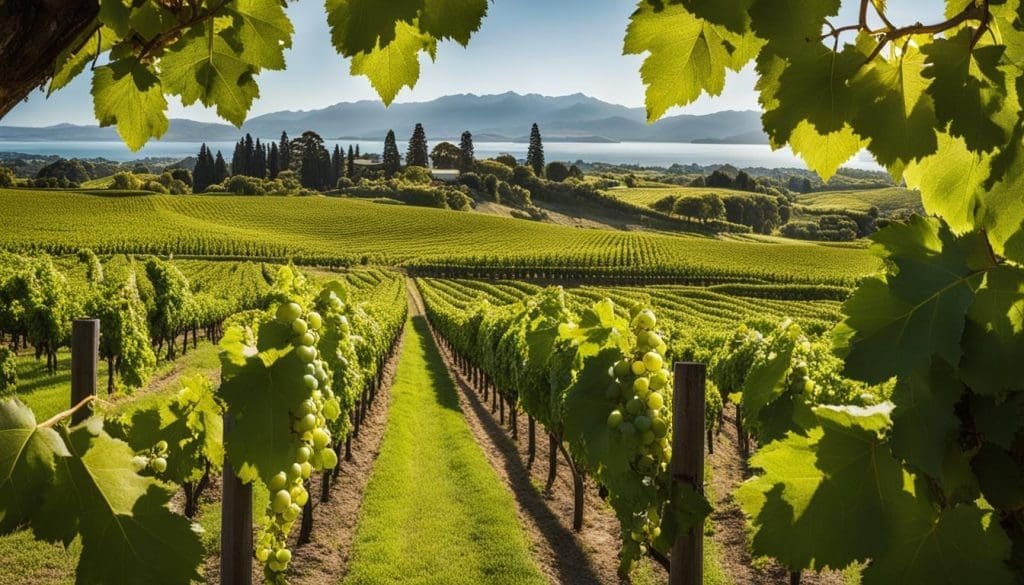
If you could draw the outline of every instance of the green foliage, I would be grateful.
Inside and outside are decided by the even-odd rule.
[[[142,181],[137,178],[132,172],[119,172],[114,175],[107,189],[123,191],[136,191],[142,189]]]
[[[534,122],[531,131],[526,161],[526,166],[532,169],[534,174],[539,177],[543,176],[545,165],[545,160],[542,140],[538,125]]]
[[[459,169],[463,163],[463,152],[460,148],[449,142],[439,142],[431,151],[430,158],[433,168],[440,169]]]
[[[429,167],[428,146],[425,131],[421,123],[417,123],[411,136],[408,145],[406,157],[406,165],[412,167]]]
[[[16,356],[9,348],[0,348],[0,397],[11,395],[15,392],[18,382]]]
[[[384,142],[383,159],[382,159],[384,168],[385,176],[389,178],[401,169],[401,158],[398,149],[395,136],[393,130],[389,130]]]
[[[156,480],[139,475],[133,464],[131,447],[105,433],[101,419],[93,419],[75,428],[38,426],[32,411],[15,399],[0,402],[0,452],[15,454],[0,471],[0,530],[7,533],[28,524],[37,539],[69,545],[76,537],[81,537],[82,549],[76,577],[83,582],[128,583],[143,580],[159,583],[179,583],[199,578],[198,569],[202,562],[203,549],[188,520],[173,513],[167,508],[174,491]]]

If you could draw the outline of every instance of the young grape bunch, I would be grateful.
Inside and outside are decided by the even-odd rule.
[[[169,446],[166,441],[160,440],[156,445],[147,451],[140,453],[133,458],[133,464],[138,472],[149,471],[158,476],[166,471],[168,464],[167,459]]]
[[[618,430],[621,435],[636,451],[632,464],[637,471],[645,476],[652,477],[666,467],[671,458],[671,450],[668,437],[670,418],[669,404],[671,373],[665,366],[666,343],[655,329],[657,321],[653,312],[646,308],[638,314],[633,322],[633,330],[636,337],[636,343],[632,351],[612,367],[610,373],[612,380],[607,389],[607,397],[618,402],[606,421],[610,429]]]
[[[272,583],[284,583],[284,574],[291,560],[291,552],[287,547],[287,537],[309,497],[305,482],[314,471],[334,468],[338,462],[335,451],[330,448],[332,438],[327,423],[337,417],[336,400],[330,387],[331,374],[325,362],[321,360],[317,349],[324,321],[319,313],[312,311],[304,313],[301,306],[293,302],[283,304],[277,309],[276,320],[290,329],[295,355],[304,365],[301,382],[307,396],[291,413],[294,444],[292,465],[272,477],[268,484],[271,499],[266,513],[270,521],[257,541],[255,555],[264,565],[266,581]]]

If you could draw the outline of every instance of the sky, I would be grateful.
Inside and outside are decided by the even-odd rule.
[[[643,57],[621,55],[625,27],[636,4],[630,0],[493,0],[487,18],[466,49],[451,41],[440,45],[436,64],[424,56],[420,80],[414,90],[404,89],[396,102],[426,101],[454,93],[496,94],[511,91],[549,95],[565,95],[580,92],[608,102],[634,107],[643,105],[645,91],[638,72]],[[261,94],[250,112],[250,117],[275,111],[316,109],[346,101],[378,98],[366,79],[348,75],[348,62],[336,54],[330,42],[322,1],[302,0],[290,4],[288,12],[296,28],[292,48],[287,54],[287,70],[263,73],[257,78]],[[87,72],[47,100],[44,92],[35,92],[0,121],[4,125],[44,126],[60,123],[95,124]],[[688,107],[671,110],[668,115],[683,113],[699,114],[732,109],[758,109],[754,72],[750,68],[729,75],[723,96],[702,98]],[[897,24],[941,20],[942,0],[889,0],[889,15]],[[186,108],[170,97],[169,116],[211,122],[221,121],[212,110],[196,105]],[[834,22],[847,24],[856,22],[856,1],[844,0],[841,14]]]

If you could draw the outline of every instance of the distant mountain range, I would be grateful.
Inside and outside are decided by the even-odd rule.
[[[725,111],[704,115],[682,115],[667,117],[654,124],[647,124],[644,109],[611,104],[582,94],[555,97],[510,92],[502,94],[481,96],[470,94],[450,95],[426,102],[402,103],[386,108],[378,101],[343,102],[318,110],[276,112],[255,117],[247,121],[241,130],[225,124],[206,123],[174,118],[162,141],[213,141],[234,140],[246,132],[262,138],[277,137],[282,130],[294,135],[312,129],[327,139],[381,139],[392,128],[401,139],[407,136],[417,122],[423,124],[431,140],[457,139],[464,130],[471,130],[476,141],[503,141],[526,142],[532,122],[538,123],[546,141],[614,142],[631,141],[765,144],[768,140],[762,129],[759,111]],[[114,128],[66,124],[45,127],[0,126],[0,141],[118,141]]]

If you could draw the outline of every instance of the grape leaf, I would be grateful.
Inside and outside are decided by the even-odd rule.
[[[628,465],[634,450],[628,448],[622,433],[608,427],[606,423],[609,415],[615,408],[616,402],[606,397],[605,389],[610,381],[608,371],[623,355],[617,348],[606,348],[596,355],[586,360],[578,378],[568,391],[565,401],[564,439],[572,445],[574,454],[578,454],[586,467],[592,469],[603,467],[610,473],[619,473],[629,471]]]
[[[852,123],[858,135],[870,141],[868,148],[881,165],[891,168],[902,168],[908,163],[936,152],[938,147],[935,131],[936,122],[933,102],[926,92],[929,83],[922,75],[925,57],[915,45],[907,43],[892,61],[879,57],[866,64],[850,83],[851,88],[862,107],[856,111]]]
[[[998,509],[1005,510],[1019,510],[1024,508],[1024,467],[1014,453],[990,443],[984,443],[971,461],[971,468],[976,475],[983,494],[987,502]]]
[[[1021,374],[1019,356],[1024,355],[1024,270],[1004,264],[993,269],[986,275],[984,286],[980,288],[967,314],[968,318],[963,344],[965,348],[963,360],[960,366],[960,374],[977,394],[995,395],[1005,390],[1020,388]]]
[[[934,356],[939,356],[949,364],[958,364],[962,354],[961,341],[967,311],[974,299],[974,291],[981,282],[987,254],[987,245],[983,235],[972,233],[957,238],[940,220],[915,217],[908,224],[891,226],[876,233],[874,251],[886,259],[891,267],[890,275],[866,279],[842,308],[846,318],[836,329],[837,352],[846,360],[846,375],[871,383],[880,383],[893,376],[910,373],[929,364]]]
[[[226,452],[239,478],[248,483],[260,479],[266,484],[274,474],[289,467],[294,459],[290,411],[298,412],[298,406],[308,393],[302,381],[306,366],[293,351],[271,349],[247,358],[244,366],[226,369],[218,394],[222,398],[233,418],[233,423],[224,436]],[[221,356],[222,363],[235,363],[235,358],[230,357],[230,350],[223,350]]]
[[[938,512],[926,498],[918,497],[889,508],[889,513],[896,516],[890,526],[885,550],[876,555],[863,573],[863,585],[888,585],[894,583],[982,583],[989,585],[1008,585],[1015,582],[1005,563],[1010,554],[1010,542],[991,512],[982,510],[972,504],[955,506]],[[920,486],[917,493],[925,493],[928,487]]]
[[[849,125],[845,125],[840,129],[824,135],[818,132],[812,124],[805,120],[799,123],[789,136],[789,144],[793,151],[805,161],[810,169],[814,170],[825,182],[832,178],[838,169],[860,151],[867,144],[860,137]]]
[[[159,138],[167,131],[169,123],[165,113],[167,106],[160,80],[147,66],[135,59],[123,59],[95,69],[92,81],[92,91],[95,115],[101,127],[116,125],[119,134],[132,151],[140,149],[149,138]]]
[[[261,0],[237,0],[228,6],[228,13],[235,16],[236,32],[241,49],[241,58],[253,64],[266,69],[280,70],[285,68],[284,50],[291,47],[294,28],[280,3]]]
[[[124,0],[100,0],[98,17],[100,22],[116,32],[118,36],[123,37],[127,36],[130,31],[131,2]]]
[[[887,405],[869,408],[849,407],[816,407],[815,412],[821,425],[804,436],[790,433],[785,439],[766,444],[751,458],[751,466],[764,472],[741,484],[735,495],[745,513],[754,520],[755,528],[752,545],[755,554],[775,557],[790,570],[831,568],[842,568],[855,561],[870,558],[878,545],[878,535],[884,532],[886,510],[910,497],[903,489],[903,470],[890,453],[884,438],[889,422]]]
[[[74,52],[66,51],[56,61],[56,72],[50,82],[48,89],[48,95],[66,86],[73,79],[79,75],[89,63],[93,61],[97,56],[109,50],[119,39],[114,31],[107,27],[102,27],[90,36],[80,48]]]
[[[480,28],[482,20],[487,15],[488,5],[487,0],[425,0],[419,20],[421,30],[436,39],[452,39],[464,46],[468,45],[471,35]]]
[[[425,51],[433,55],[436,45],[436,40],[420,31],[416,26],[400,21],[396,24],[394,39],[385,46],[379,46],[368,52],[355,55],[351,58],[350,71],[351,75],[365,75],[386,105],[390,105],[403,87],[413,87],[420,76],[419,53]]]
[[[327,0],[326,5],[328,23],[331,29],[332,42],[339,54],[345,57],[353,57],[360,53],[370,53],[387,46],[396,40],[400,23],[410,24],[415,21],[424,4],[424,0],[391,0],[387,2],[376,0]]]
[[[253,101],[259,94],[259,90],[253,78],[255,72],[252,66],[236,47],[237,43],[234,38],[229,44],[230,30],[211,32],[211,24],[203,23],[170,47],[161,61],[161,79],[167,92],[181,97],[183,105],[191,105],[198,101],[208,107],[216,105],[218,115],[239,127],[243,123]]]
[[[891,398],[895,406],[892,415],[893,422],[891,438],[893,452],[909,464],[939,481],[943,480],[945,458],[960,422],[955,413],[954,406],[960,399],[965,387],[957,380],[951,367],[938,362],[932,368],[899,378]]]
[[[126,584],[144,582],[174,584],[199,579],[198,569],[203,559],[203,546],[188,520],[171,512],[168,506],[174,490],[152,479],[138,475],[132,464],[133,451],[126,443],[113,439],[103,431],[101,419],[93,419],[73,429],[61,431],[71,456],[58,458],[56,480],[46,494],[44,504],[33,526],[38,537],[69,543],[75,530],[80,531],[83,547],[76,573],[78,583]]]
[[[989,157],[969,152],[963,139],[940,133],[938,137],[938,148],[936,153],[908,165],[904,173],[908,188],[920,190],[925,210],[929,213],[940,215],[956,233],[960,233],[974,229],[980,203],[977,198],[983,191],[983,184],[990,171]]]
[[[948,124],[950,134],[956,137],[963,138],[968,149],[973,152],[989,152],[1006,144],[1007,132],[992,119],[1001,107],[1006,94],[1006,82],[1004,73],[998,67],[1005,48],[998,46],[979,46],[972,50],[974,31],[964,27],[954,37],[936,39],[922,47],[921,51],[926,55],[927,66],[921,74],[932,81],[927,91],[934,101],[937,119],[944,126]]]
[[[1004,400],[999,400],[990,396],[972,396],[971,408],[974,418],[974,425],[984,441],[1006,448],[1011,448],[1018,435],[1024,427],[1024,393],[1017,391]]]
[[[767,39],[772,53],[798,53],[807,48],[820,37],[827,17],[838,15],[841,0],[754,0],[749,12],[752,28],[759,38]]]
[[[38,427],[32,410],[15,398],[0,401],[0,533],[8,533],[27,522],[40,504],[45,487],[51,483],[55,472],[55,458],[69,455],[59,435],[51,429]]]
[[[144,0],[141,4],[137,3],[131,10],[129,21],[130,28],[148,42],[171,26],[176,17],[162,4],[155,0]]]
[[[754,0],[681,0],[682,4],[697,17],[721,26],[734,33],[743,34],[750,30],[750,19],[749,12]]]
[[[710,95],[720,95],[724,88],[726,68],[733,67],[732,53],[736,46],[728,42],[735,36],[722,28],[695,16],[681,5],[671,4],[660,10],[641,0],[628,25],[623,54],[648,54],[641,68],[641,76],[647,88],[646,97],[648,120],[652,122],[658,119],[672,106],[689,104],[706,92]]]

